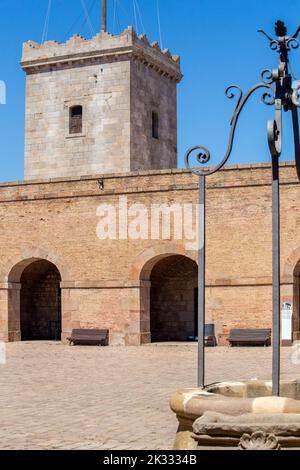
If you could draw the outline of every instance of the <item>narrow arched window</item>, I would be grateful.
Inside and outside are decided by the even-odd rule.
[[[78,105],[77,105],[70,108],[69,121],[69,133],[71,134],[75,134],[82,133],[83,119],[83,110],[82,106]]]
[[[157,112],[153,111],[152,114],[152,137],[156,139],[160,138],[159,137],[159,117]]]

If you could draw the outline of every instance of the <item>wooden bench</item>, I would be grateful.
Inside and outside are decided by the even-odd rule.
[[[271,342],[271,329],[231,329],[229,335],[228,340],[231,346],[270,346]]]
[[[72,329],[71,337],[67,338],[69,344],[78,345],[98,345],[107,346],[109,342],[109,330],[103,329]]]

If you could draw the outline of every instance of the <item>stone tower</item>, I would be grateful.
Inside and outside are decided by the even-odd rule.
[[[89,40],[76,35],[63,44],[51,40],[41,44],[30,41],[23,45],[22,66],[26,74],[25,179],[39,179],[125,172],[139,170],[173,168],[177,167],[177,131],[176,88],[182,77],[179,57],[171,55],[168,49],[161,51],[157,43],[150,44],[145,35],[138,37],[130,26],[121,35],[112,35],[104,31]]]

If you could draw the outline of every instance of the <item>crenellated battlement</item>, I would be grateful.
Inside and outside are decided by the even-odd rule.
[[[81,36],[76,34],[63,44],[56,41],[47,41],[41,44],[33,41],[28,41],[23,44],[23,51],[21,65],[26,72],[30,72],[32,69],[43,68],[51,66],[58,67],[66,63],[70,65],[86,61],[94,61],[100,58],[115,57],[118,61],[122,55],[131,55],[132,57],[141,61],[146,65],[175,80],[180,81],[182,77],[180,70],[180,57],[171,54],[169,49],[160,50],[158,42],[150,43],[145,34],[137,36],[133,28],[129,27],[118,35],[113,35],[107,32],[101,32],[90,39],[86,39]]]

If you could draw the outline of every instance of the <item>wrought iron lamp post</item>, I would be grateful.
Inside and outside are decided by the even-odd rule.
[[[273,311],[272,345],[273,349],[272,368],[273,395],[280,396],[280,344],[281,340],[280,269],[280,210],[279,175],[279,159],[282,149],[282,112],[291,111],[294,135],[295,158],[298,177],[300,180],[300,147],[298,113],[297,109],[300,105],[300,81],[293,86],[293,74],[289,60],[289,53],[291,49],[295,49],[299,47],[298,35],[300,31],[300,26],[293,36],[288,36],[285,24],[280,20],[275,23],[275,32],[278,39],[273,39],[262,30],[258,31],[267,37],[271,49],[279,54],[279,67],[273,70],[266,69],[261,74],[262,81],[256,85],[244,94],[239,86],[233,85],[227,88],[225,92],[229,99],[238,98],[230,126],[230,134],[228,147],[224,158],[214,168],[200,168],[210,161],[210,151],[201,145],[195,146],[188,150],[185,156],[186,167],[193,173],[199,176],[199,200],[200,206],[199,229],[199,267],[198,290],[198,384],[201,388],[205,386],[205,347],[204,340],[205,318],[205,178],[215,173],[225,165],[231,155],[236,128],[239,116],[250,96],[259,89],[265,89],[262,96],[262,100],[266,105],[275,106],[275,119],[268,121],[267,131],[268,135],[268,141],[272,162],[272,243]]]

